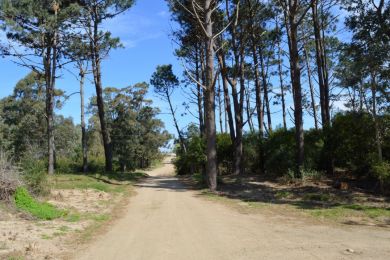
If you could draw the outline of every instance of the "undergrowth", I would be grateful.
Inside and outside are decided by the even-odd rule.
[[[29,213],[33,216],[39,219],[46,220],[52,220],[64,216],[66,212],[58,209],[52,205],[48,203],[39,202],[30,195],[26,188],[20,187],[16,190],[14,198],[15,200],[15,205],[20,209]]]

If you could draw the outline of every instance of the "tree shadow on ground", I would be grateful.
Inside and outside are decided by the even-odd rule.
[[[376,195],[353,189],[345,190],[340,190],[333,187],[328,183],[324,182],[318,183],[315,182],[282,184],[274,180],[267,179],[256,176],[223,176],[221,184],[219,184],[217,195],[231,199],[239,200],[246,203],[264,203],[278,205],[289,205],[295,208],[309,211],[315,214],[323,214],[331,217],[351,213],[356,213],[367,216],[373,219],[384,217],[377,226],[390,226],[390,198]],[[210,195],[209,191],[202,191],[200,196]],[[353,221],[348,223],[352,225]],[[324,211],[331,210],[328,212]]]

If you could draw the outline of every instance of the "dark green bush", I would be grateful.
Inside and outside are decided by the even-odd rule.
[[[20,187],[16,190],[14,198],[16,206],[20,209],[28,212],[32,215],[40,219],[45,220],[50,220],[61,217],[65,214],[65,211],[60,210],[48,203],[43,203],[39,202],[33,198],[25,188]]]
[[[376,154],[376,146],[374,126],[374,122],[370,114],[364,113],[353,113],[351,112],[343,114],[338,114],[334,117],[331,132],[331,138],[333,153],[336,167],[346,168],[359,176],[365,175],[370,171],[372,164],[375,160]]]
[[[174,163],[178,174],[181,175],[198,173],[202,172],[203,166],[206,162],[205,149],[205,143],[203,139],[198,136],[194,136],[190,138],[190,139],[187,145],[187,150],[186,154],[180,147],[177,147],[176,152],[177,156]]]
[[[221,133],[217,134],[217,155],[220,174],[227,174],[231,173],[233,156],[233,146],[230,135],[226,133]]]
[[[258,133],[248,133],[243,136],[243,146],[244,162],[244,166],[245,172],[252,173],[260,173],[262,168],[261,161],[261,153],[260,155],[262,144],[265,141],[260,138],[260,137]]]
[[[293,169],[295,165],[295,144],[294,131],[292,130],[277,129],[266,138],[263,147],[264,151],[265,167],[267,174],[279,176],[283,175],[287,173],[289,169]]]

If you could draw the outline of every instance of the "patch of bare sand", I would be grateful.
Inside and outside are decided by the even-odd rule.
[[[7,213],[3,210],[1,214],[0,225],[0,259],[6,259],[11,256],[21,256],[25,259],[55,259],[72,249],[75,236],[93,224],[95,218],[110,213],[120,199],[120,195],[114,196],[105,192],[89,189],[84,190],[52,190],[49,202],[59,208],[65,209],[69,212],[68,216],[58,219],[50,221],[41,221],[29,219],[19,213]]]

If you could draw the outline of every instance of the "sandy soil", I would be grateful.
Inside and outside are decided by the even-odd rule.
[[[167,159],[164,166],[149,173],[150,177],[138,185],[137,191],[138,195],[132,198],[123,218],[116,222],[106,234],[98,238],[88,247],[74,255],[74,259],[108,260],[113,259],[274,259],[390,259],[390,230],[385,228],[353,226],[340,226],[312,223],[303,219],[257,214],[246,214],[221,204],[200,198],[198,192],[188,190],[178,179],[172,176],[174,171],[173,167]]]
[[[9,259],[9,257],[22,257],[19,259],[58,259],[58,256],[67,253],[73,246],[72,242],[78,232],[84,230],[91,225],[93,221],[88,219],[82,219],[75,221],[70,221],[65,218],[58,219],[50,221],[41,221],[29,219],[27,215],[24,216],[20,213],[13,214],[9,213],[0,215],[0,259]],[[73,209],[80,214],[93,214],[95,215],[108,214],[112,211],[112,207],[106,205],[114,204],[118,198],[113,198],[110,194],[95,190],[88,189],[84,190],[53,190],[49,202],[59,208],[69,210]]]

